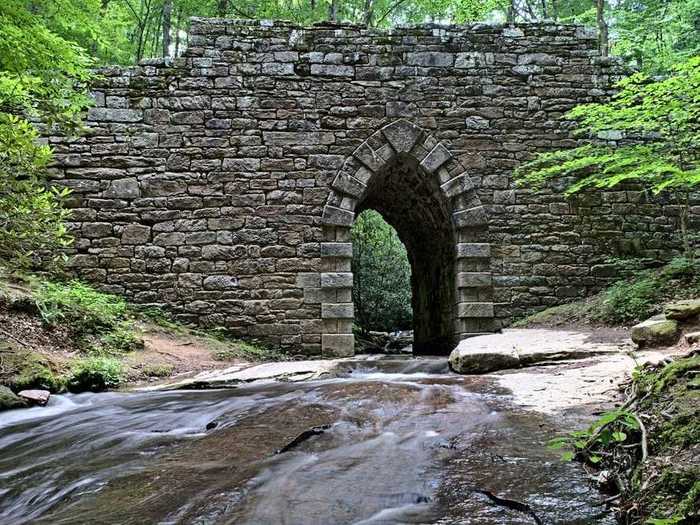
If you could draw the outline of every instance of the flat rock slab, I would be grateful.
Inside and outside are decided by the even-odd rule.
[[[449,356],[450,368],[457,373],[466,374],[480,374],[549,362],[576,359],[581,359],[603,354],[620,353],[620,346],[613,344],[605,344],[590,342],[590,334],[582,332],[536,329],[508,329],[499,334],[491,334],[469,338],[461,341]]]
[[[203,372],[191,377],[175,383],[156,385],[141,390],[186,389],[219,388],[231,387],[238,384],[272,380],[285,381],[300,381],[318,378],[335,370],[341,360],[310,360],[304,361],[271,362],[252,366],[241,365],[219,370]]]
[[[17,395],[28,402],[33,405],[44,406],[48,403],[51,395],[49,391],[45,390],[31,389],[33,390],[24,390],[20,391]]]

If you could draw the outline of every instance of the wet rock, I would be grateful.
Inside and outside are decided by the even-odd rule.
[[[678,321],[671,319],[667,319],[662,313],[632,327],[631,332],[631,340],[641,347],[667,345],[677,342],[679,332]]]
[[[534,365],[549,362],[573,359],[582,359],[602,354],[619,353],[619,348],[614,345],[599,344],[590,341],[587,333],[537,329],[514,329],[505,331],[501,334],[492,334],[464,339],[451,353],[449,359],[450,368],[456,372],[464,374],[477,374]]]
[[[32,405],[44,406],[48,403],[50,396],[50,392],[46,390],[32,389],[34,390],[24,390],[20,391],[17,395]]]
[[[693,332],[685,334],[685,341],[689,344],[695,344],[699,342],[700,342],[700,331],[696,332]]]
[[[664,312],[666,318],[676,320],[686,320],[698,316],[700,313],[700,299],[687,300],[679,301],[666,305]]]
[[[24,408],[28,406],[28,402],[15,394],[8,388],[0,385],[0,411],[11,409],[20,408]]]

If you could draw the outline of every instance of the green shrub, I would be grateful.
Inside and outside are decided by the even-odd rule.
[[[136,327],[133,321],[129,320],[124,320],[119,322],[108,332],[100,338],[103,348],[108,351],[127,352],[144,348],[144,344]]]
[[[97,392],[118,386],[121,382],[123,378],[123,368],[121,363],[117,359],[101,356],[94,356],[78,360],[74,363],[66,380],[66,387],[72,392],[92,391]]]
[[[631,277],[626,280],[615,283],[604,292],[602,306],[598,312],[594,312],[593,318],[611,324],[623,324],[639,321],[661,312],[666,301],[691,297],[700,293],[700,266],[697,261],[681,257],[674,259],[661,269],[657,269],[634,272]]]
[[[65,283],[59,283],[43,282],[36,293],[36,302],[43,320],[50,325],[67,324],[77,331],[82,332],[90,331],[100,327],[112,327],[118,322],[124,319],[127,314],[127,305],[124,300],[116,296],[99,292],[87,285],[75,280]]]

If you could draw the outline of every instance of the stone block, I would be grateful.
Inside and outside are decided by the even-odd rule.
[[[354,355],[354,334],[322,334],[322,355],[325,357],[348,357]]]
[[[482,287],[487,287],[492,285],[493,281],[491,273],[477,272],[460,272],[457,276],[457,283],[459,288]]]
[[[121,234],[121,243],[125,245],[139,245],[146,244],[150,239],[150,227],[138,224],[131,224],[124,227]]]
[[[493,303],[470,302],[472,303],[458,303],[457,314],[459,318],[492,318],[494,315],[494,307]]]
[[[351,288],[353,285],[353,274],[350,272],[325,272],[321,274],[321,288]]]
[[[330,257],[351,258],[353,250],[352,243],[332,242],[326,243],[321,243],[321,257]]]
[[[491,256],[491,248],[489,243],[457,243],[457,258],[487,258]]]
[[[321,315],[322,319],[352,319],[354,316],[354,307],[353,303],[322,303],[321,308]]]
[[[351,226],[354,220],[355,214],[351,211],[331,206],[325,206],[324,209],[322,218],[324,224],[328,225],[345,226]]]
[[[124,178],[111,181],[107,189],[103,192],[102,197],[107,198],[129,199],[140,198],[141,194],[138,182],[136,178]]]
[[[433,173],[449,160],[452,156],[451,154],[443,144],[439,143],[433,148],[423,160],[420,165],[424,169],[429,173]]]
[[[415,125],[405,120],[398,120],[382,128],[382,133],[397,152],[409,152],[414,146],[422,134],[422,130]]]
[[[454,222],[457,227],[472,227],[481,226],[487,224],[488,220],[487,212],[483,206],[479,206],[466,210],[454,213],[453,218]]]

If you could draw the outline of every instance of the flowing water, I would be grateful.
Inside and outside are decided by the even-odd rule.
[[[306,525],[365,524],[503,524],[536,523],[555,524],[615,523],[597,503],[604,498],[590,487],[578,465],[563,462],[543,445],[563,423],[512,406],[506,395],[485,378],[457,376],[448,372],[444,359],[392,359],[346,363],[339,377],[300,383],[259,383],[222,390],[90,394],[54,396],[49,407],[0,414],[0,524],[267,524]],[[485,492],[530,506],[533,513],[522,512],[489,497]]]

